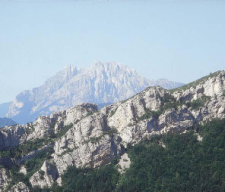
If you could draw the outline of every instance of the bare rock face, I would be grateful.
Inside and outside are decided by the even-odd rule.
[[[11,188],[10,191],[11,192],[30,192],[29,188],[24,184],[24,183],[20,182],[18,183]]]
[[[50,115],[51,113],[61,111],[78,104],[87,103],[97,103],[95,104],[114,103],[126,99],[142,91],[149,86],[159,85],[165,88],[175,88],[184,84],[169,81],[164,79],[165,80],[152,81],[142,77],[134,70],[116,63],[106,63],[96,62],[94,65],[86,69],[78,69],[72,66],[68,66],[47,81],[41,86],[28,91],[24,91],[18,95],[10,106],[7,116],[19,123],[25,123],[33,121],[38,117],[42,115]]]
[[[53,131],[54,133],[58,133],[61,129],[62,127],[78,121],[84,117],[89,113],[89,114],[97,111],[97,106],[94,104],[82,104],[82,105],[71,108],[66,111],[55,113],[49,116],[42,116],[38,118],[35,122],[26,124],[27,125],[17,125],[9,127],[2,128],[0,132],[0,149],[9,149],[20,144],[22,144],[26,141],[32,141],[30,140],[40,139],[47,136]]]
[[[23,143],[26,139],[26,137],[25,126],[20,125],[16,125],[16,126],[2,128],[0,132],[0,149],[4,149],[13,147]]]
[[[40,170],[33,175],[30,179],[30,183],[31,183],[33,187],[36,186],[38,186],[42,188],[47,187],[51,187],[51,186],[53,183],[58,177],[58,172],[55,165],[52,163],[48,163],[50,162],[45,161],[42,166]]]
[[[122,175],[125,171],[125,170],[129,168],[131,163],[130,158],[129,158],[127,153],[124,153],[121,157],[121,158],[118,164],[119,166],[118,172],[119,171]]]
[[[140,117],[146,113],[146,109],[150,110],[155,111],[159,110],[162,104],[162,102],[161,98],[163,98],[166,92],[167,91],[162,88],[158,87],[152,87],[147,89],[141,93],[126,101],[114,105],[110,112],[110,114],[108,118],[108,123],[110,127],[114,127],[119,131],[131,124],[136,124],[136,120]]]
[[[225,82],[225,71],[220,71],[211,75],[204,77],[201,79],[193,82],[186,86],[183,87],[185,88],[176,89],[172,95],[176,98],[177,101],[192,101],[197,99],[204,95],[212,97],[212,99],[217,100],[224,96]]]
[[[99,113],[95,114],[87,117],[82,120],[73,126],[65,135],[55,142],[54,150],[55,148],[54,160],[61,175],[69,165],[75,165],[78,167],[91,167],[93,168],[105,163],[109,162],[113,158],[119,156],[122,152],[121,145],[120,147],[119,142],[118,136],[110,135],[109,131],[112,130],[107,126],[106,115]]]
[[[11,179],[9,175],[9,173],[6,169],[2,168],[0,170],[0,191],[1,191],[5,190],[9,183],[10,183]]]
[[[50,116],[42,116],[33,123],[22,126],[6,127],[0,131],[0,147],[4,149],[21,144],[25,141],[48,137],[52,130],[56,135],[53,142],[54,150],[50,160],[44,162],[40,170],[35,173],[30,179],[32,186],[50,187],[55,180],[61,185],[61,176],[69,166],[84,167],[89,167],[94,168],[109,163],[112,159],[121,157],[125,153],[125,149],[129,144],[134,145],[146,138],[148,139],[154,135],[170,132],[184,132],[198,123],[215,118],[225,118],[225,72],[223,71],[204,78],[177,90],[168,91],[160,87],[150,87],[142,92],[127,100],[105,107],[98,111],[96,105],[90,104],[79,105],[62,112],[54,113]],[[68,129],[63,129],[66,125]]]

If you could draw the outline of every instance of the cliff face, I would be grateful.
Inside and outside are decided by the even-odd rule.
[[[69,125],[70,123],[74,123],[78,121],[84,117],[89,113],[92,113],[97,111],[97,106],[94,104],[84,104],[82,105],[76,106],[71,108],[66,111],[55,113],[49,116],[42,116],[38,118],[35,122],[26,124],[27,125],[16,125],[9,127],[2,128],[0,132],[0,149],[9,149],[20,144],[22,144],[27,141],[31,141],[37,139],[43,139],[41,138],[50,136],[50,134],[59,132],[63,126]]]
[[[9,173],[6,169],[2,168],[0,170],[0,190],[2,190],[6,188],[11,180],[9,174]]]
[[[150,138],[153,135],[166,133],[171,131],[175,132],[183,132],[197,124],[214,118],[225,118],[225,72],[221,71],[212,75],[178,89],[169,91],[159,87],[150,87],[142,92],[127,100],[105,107],[98,111],[96,105],[90,104],[79,105],[62,112],[55,113],[50,116],[43,116],[39,118],[34,122],[23,126],[19,125],[12,127],[3,128],[0,132],[0,148],[5,149],[30,141],[34,141],[39,138],[47,138],[52,137],[51,145],[54,149],[49,160],[45,160],[40,170],[34,173],[30,178],[30,183],[34,186],[51,186],[55,180],[61,184],[61,176],[68,166],[85,167],[90,167],[94,168],[107,163],[114,158],[119,158],[123,155],[128,144],[135,144],[146,138]],[[27,158],[25,153],[23,158]],[[52,136],[54,131],[54,138]]]
[[[32,90],[23,92],[18,95],[10,106],[7,116],[19,123],[25,123],[33,121],[41,115],[49,115],[54,112],[61,111],[78,104],[87,103],[95,103],[101,105],[108,103],[114,103],[130,97],[144,90],[147,86],[159,85],[165,88],[175,88],[180,86],[183,84],[164,80],[152,81],[140,76],[136,71],[125,66],[115,63],[104,63],[98,62],[89,68],[85,69],[78,69],[72,66],[68,66],[47,81],[41,86]]]

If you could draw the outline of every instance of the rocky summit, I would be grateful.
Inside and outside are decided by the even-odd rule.
[[[42,116],[32,123],[7,127],[0,130],[1,167],[0,172],[0,189],[10,191],[29,191],[30,188],[40,187],[41,188],[50,187],[56,183],[60,186],[62,183],[62,176],[69,166],[73,166],[85,168],[96,168],[107,164],[114,159],[126,156],[127,147],[137,144],[144,140],[149,139],[156,135],[164,134],[170,132],[183,133],[196,125],[215,118],[220,119],[225,118],[225,71],[219,71],[177,89],[167,90],[161,87],[150,87],[130,98],[102,108],[98,110],[97,105],[88,103],[75,106],[64,111],[54,113],[49,116]],[[18,182],[13,182],[7,167],[16,166],[22,174],[29,178],[28,183]],[[27,162],[35,158],[39,160],[39,166],[34,165],[31,169]],[[24,93],[29,95],[27,98],[31,97],[35,91]],[[108,67],[119,67],[116,65],[107,65]],[[75,68],[72,73],[80,73]],[[103,92],[102,98],[108,98]],[[130,87],[136,83],[131,81]],[[66,92],[66,88],[62,86],[62,90]],[[18,106],[23,105],[18,101]],[[101,64],[97,64],[103,67],[107,67]],[[99,78],[104,77],[98,74]],[[130,74],[135,73],[130,70]],[[42,93],[48,95],[49,92]],[[73,80],[74,84],[78,81]],[[144,81],[143,85],[148,83]],[[56,86],[60,87],[60,83]],[[116,92],[112,92],[116,96]],[[201,140],[201,136],[197,139]]]
[[[115,63],[106,63],[96,62],[94,65],[86,69],[78,69],[73,66],[68,66],[49,79],[41,86],[28,91],[24,91],[18,95],[10,106],[6,116],[19,123],[23,123],[32,122],[41,115],[49,115],[54,112],[61,111],[78,104],[87,103],[95,103],[100,106],[102,106],[121,101],[130,97],[150,86],[158,85],[168,89],[179,87],[184,84],[169,81],[164,79],[153,81],[140,76],[136,71],[125,66]]]

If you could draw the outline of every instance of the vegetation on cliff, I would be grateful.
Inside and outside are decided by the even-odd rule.
[[[142,143],[129,148],[128,153],[131,160],[131,166],[123,175],[119,175],[116,169],[116,165],[112,164],[104,166],[98,169],[80,169],[70,166],[63,176],[63,182],[62,187],[55,187],[55,191],[63,191],[67,192],[78,191],[116,191],[120,192],[147,191],[156,191],[160,192],[169,191],[212,191],[223,192],[225,189],[225,165],[224,161],[225,157],[225,120],[213,120],[201,126],[197,125],[191,130],[186,133],[182,134],[171,133],[169,134],[155,137],[150,140],[143,141]],[[202,141],[197,141],[196,131],[203,137]]]

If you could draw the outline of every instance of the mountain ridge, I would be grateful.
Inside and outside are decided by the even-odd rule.
[[[0,118],[0,128],[7,126],[11,126],[17,124],[16,122],[8,118],[4,117],[5,118]]]
[[[60,185],[62,184],[62,176],[69,166],[95,168],[107,164],[112,160],[122,156],[130,145],[135,145],[144,140],[150,139],[154,136],[171,132],[184,133],[198,124],[216,119],[225,119],[225,71],[222,71],[217,74],[212,76],[206,77],[204,81],[199,81],[196,85],[184,90],[181,89],[173,92],[160,87],[149,87],[143,91],[128,99],[105,107],[98,111],[96,104],[84,104],[75,106],[67,110],[60,112],[56,112],[48,116],[41,116],[35,122],[24,125],[18,125],[10,127],[6,127],[0,130],[0,149],[3,151],[10,148],[15,150],[17,146],[21,146],[18,150],[23,150],[23,155],[17,152],[14,157],[18,163],[26,161],[44,152],[49,155],[40,162],[40,166],[29,173],[29,181],[32,187],[39,186],[40,188],[51,187],[55,181]],[[33,146],[36,141],[37,148],[29,148],[28,146]],[[18,165],[22,168],[23,163]],[[199,142],[202,140],[200,136]]]
[[[6,102],[8,103],[4,103],[0,104],[0,117],[4,117],[9,110],[9,108],[12,103],[13,102]]]
[[[19,123],[24,123],[34,121],[39,115],[49,115],[53,112],[57,111],[64,110],[75,105],[88,102],[89,103],[103,104],[106,103],[114,103],[126,99],[152,85],[159,85],[170,88],[174,88],[183,85],[179,83],[162,80],[156,81],[152,81],[140,76],[135,70],[117,63],[111,63],[113,62],[105,63],[98,62],[86,69],[78,69],[71,65],[68,66],[49,79],[40,87],[20,93],[10,106],[10,108],[6,116],[14,120]]]

